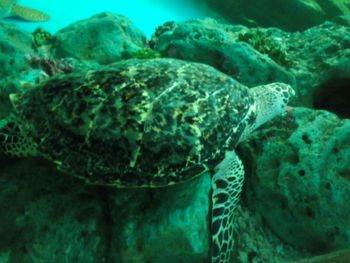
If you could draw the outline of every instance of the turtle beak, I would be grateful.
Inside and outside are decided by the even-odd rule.
[[[282,116],[284,116],[291,115],[294,111],[294,107],[288,106],[289,105],[285,106],[284,110],[282,114]]]
[[[286,105],[285,110],[287,113],[292,113],[294,111],[294,107],[290,106],[287,106]]]

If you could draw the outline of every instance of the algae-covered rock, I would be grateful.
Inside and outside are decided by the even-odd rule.
[[[144,49],[140,49],[132,54],[132,58],[141,59],[150,59],[157,58],[161,57],[161,54],[158,52],[150,48],[142,48]]]
[[[29,82],[33,82],[37,78],[40,73],[36,70],[32,70],[34,71],[25,71],[20,74],[16,77],[15,76],[11,76],[4,78],[0,80],[0,106],[1,104],[0,111],[0,119],[8,117],[8,116],[12,111],[13,113],[13,108],[9,98],[9,94],[21,92],[24,90],[24,81],[28,80]]]
[[[277,29],[271,28],[264,29],[262,28],[246,30],[238,34],[238,40],[247,43],[259,52],[265,54],[285,68],[290,73],[296,78],[296,88],[299,92],[299,99],[302,104],[306,106],[330,110],[326,100],[333,100],[333,104],[341,103],[342,98],[349,98],[350,89],[347,89],[350,77],[350,28],[332,23],[328,22],[302,32],[288,33]],[[336,105],[332,111],[338,114],[342,115],[340,111],[343,109],[350,111],[345,101],[340,105]]]
[[[34,43],[35,48],[39,48],[43,46],[49,46],[53,44],[54,42],[54,38],[52,34],[41,27],[39,27],[32,33],[33,37]]]
[[[208,173],[186,184],[182,184],[167,188],[118,190],[106,187],[93,187],[58,172],[48,163],[40,159],[18,160],[1,158],[0,181],[3,187],[0,193],[0,227],[0,255],[1,263],[38,263],[42,262],[61,263],[78,263],[125,262],[136,263],[147,262],[162,263],[166,257],[168,263],[183,262],[204,263],[208,261],[209,249],[209,204],[210,178]]]
[[[1,213],[0,224],[6,227],[0,228],[0,233],[3,237],[0,241],[0,263],[60,263],[85,262],[89,263],[116,262],[141,263],[146,262],[163,263],[165,258],[168,263],[207,263],[210,249],[209,223],[210,175],[206,174],[187,183],[165,188],[151,189],[128,189],[118,190],[106,187],[93,187],[58,172],[48,163],[39,159],[20,160],[10,159],[0,159],[1,169],[0,176],[3,187],[0,193],[0,209]],[[256,262],[280,263],[285,259],[297,258],[298,252],[283,244],[263,225],[259,215],[254,215],[246,209],[239,208],[239,226],[235,229],[236,245],[235,258],[241,262],[253,257]]]
[[[29,69],[29,64],[25,57],[25,54],[30,53],[30,54],[34,53],[32,46],[32,37],[30,33],[23,32],[15,25],[0,21],[0,63],[1,67],[0,74],[0,78],[8,77],[8,76],[17,74],[21,71]]]
[[[303,32],[291,34],[290,37],[285,39],[289,47],[288,49],[292,60],[296,62],[293,68],[293,72],[297,77],[300,94],[300,97],[305,105],[322,109],[326,109],[330,110],[329,107],[324,107],[323,94],[327,94],[326,100],[330,99],[338,102],[343,98],[349,98],[350,89],[348,89],[350,81],[350,28],[327,22],[319,26],[311,28]],[[341,105],[339,110],[336,109],[332,112],[338,113],[342,106]]]
[[[1,263],[42,263],[46,262],[55,263],[96,263],[105,262],[108,255],[108,247],[106,217],[106,207],[101,200],[103,195],[98,190],[80,183],[68,176],[60,174],[46,162],[38,159],[24,160],[7,159],[1,158],[0,180],[2,187],[0,193],[0,236],[0,257]]]
[[[141,263],[142,262],[163,263],[165,259],[169,263],[185,263],[189,262],[198,263],[207,263],[210,253],[209,208],[211,181],[209,174],[205,174],[191,181],[186,183],[164,188],[152,189],[142,189],[120,190],[116,191],[114,195],[110,197],[111,217],[114,223],[111,229],[111,232],[114,238],[111,242],[111,251],[115,262]]]
[[[211,19],[189,21],[181,23],[168,22],[158,28],[152,37],[151,46],[165,56],[173,57],[205,63],[213,66],[247,85],[252,86],[273,81],[282,81],[292,84],[298,93],[298,102],[304,106],[330,110],[342,117],[350,117],[349,95],[350,71],[350,28],[329,22],[325,23],[302,32],[290,33],[274,28],[256,28],[250,29],[243,26],[235,26],[219,23]]]
[[[204,0],[208,5],[231,22],[252,26],[273,27],[277,27],[287,31],[293,31],[304,30],[310,27],[318,25],[328,20],[335,19],[340,16],[345,16],[350,14],[350,8],[348,2],[344,0],[266,0]]]
[[[350,82],[350,28],[332,23],[328,22],[302,32],[288,33],[277,29],[271,28],[264,29],[262,28],[245,30],[239,33],[237,40],[247,43],[259,52],[265,54],[282,66],[291,74],[294,76],[296,81],[295,86],[299,94],[299,100],[302,105],[331,111],[343,117],[350,117],[350,107],[348,103],[350,90],[348,87]]]
[[[350,248],[346,248],[348,249],[344,249],[329,253],[326,254],[313,257],[309,257],[299,261],[295,261],[294,263],[345,263],[349,261],[350,257]]]
[[[245,159],[250,170],[247,182],[247,198],[249,207],[262,215],[264,220],[275,233],[284,241],[295,246],[316,252],[322,252],[332,249],[342,248],[350,245],[350,194],[350,121],[340,119],[334,115],[325,111],[315,111],[303,108],[296,108],[293,114],[295,121],[280,122],[277,127],[269,131],[261,132],[248,144],[241,146],[245,156],[252,156]]]
[[[289,83],[293,83],[293,78],[283,66],[283,61],[274,60],[267,55],[260,52],[250,45],[237,39],[239,33],[248,30],[244,27],[221,24],[212,19],[206,19],[202,20],[194,20],[181,23],[171,22],[166,23],[158,28],[152,37],[151,46],[165,56],[204,63],[212,66],[231,76],[244,84],[250,86],[269,83],[273,81],[279,81]]]
[[[294,247],[282,242],[271,230],[264,222],[264,220],[259,213],[256,212],[247,207],[243,200],[242,205],[238,209],[237,226],[234,232],[235,240],[235,247],[236,247],[234,260],[231,262],[244,263],[248,262],[265,263],[275,263],[294,262],[292,261],[304,257],[303,252]],[[244,200],[244,195],[242,199]]]
[[[58,31],[55,36],[56,40],[54,46],[56,56],[61,58],[64,57],[71,57],[79,59],[90,60],[103,64],[108,64],[123,59],[132,57],[132,54],[145,46],[146,42],[146,36],[138,29],[137,29],[127,17],[110,13],[100,13],[90,18],[76,22]]]

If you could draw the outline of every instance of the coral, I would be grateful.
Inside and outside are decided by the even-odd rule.
[[[32,33],[33,35],[34,47],[38,48],[39,47],[43,46],[50,45],[54,42],[54,37],[51,33],[40,27],[39,27]]]
[[[34,68],[38,68],[44,71],[48,76],[52,76],[56,74],[63,73],[68,73],[73,71],[73,67],[69,60],[70,59],[56,59],[49,57],[41,57],[28,54],[26,54],[26,58],[30,61],[30,63]]]
[[[287,50],[280,41],[276,38],[274,38],[272,32],[267,31],[258,29],[253,29],[248,32],[239,34],[238,36],[238,40],[249,44],[255,49],[259,52],[268,56],[278,64],[287,67],[291,67],[293,64],[292,60],[288,56]]]
[[[148,59],[157,58],[161,57],[161,56],[160,52],[158,52],[150,48],[142,48],[132,54],[133,59],[134,58],[143,59]]]

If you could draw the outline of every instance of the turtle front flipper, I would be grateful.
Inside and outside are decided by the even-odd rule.
[[[24,135],[21,130],[14,117],[10,116],[9,118],[0,120],[0,153],[10,156],[18,157],[22,157],[37,156],[37,146],[35,142],[30,138]]]
[[[212,263],[226,263],[230,262],[230,258],[233,250],[233,232],[235,213],[239,201],[239,197],[242,189],[244,177],[244,169],[241,161],[233,151],[231,151],[226,153],[224,160],[217,166],[217,170],[212,179],[212,221],[211,226],[212,244]]]
[[[19,5],[15,4],[12,8],[11,15],[15,17],[17,17],[27,21],[38,22],[43,21],[47,21],[50,17],[46,14],[37,10],[26,7]]]

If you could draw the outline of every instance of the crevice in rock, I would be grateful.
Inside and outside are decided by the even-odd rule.
[[[342,118],[350,118],[350,78],[334,78],[324,83],[314,92],[313,97],[313,107],[316,109],[321,109],[326,110],[335,114]]]

